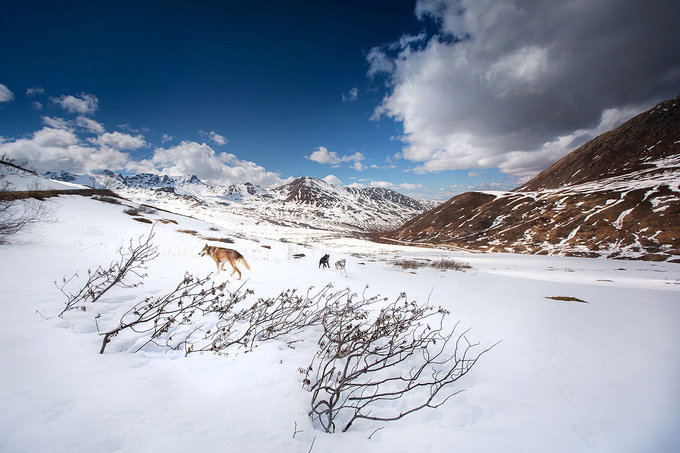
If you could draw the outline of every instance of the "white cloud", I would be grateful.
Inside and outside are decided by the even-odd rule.
[[[346,103],[351,103],[356,101],[358,97],[358,88],[356,87],[352,87],[347,93],[343,93],[342,96],[342,101]]]
[[[386,73],[389,92],[375,111],[372,119],[388,117],[402,124],[404,147],[399,156],[417,164],[413,171],[421,173],[457,169],[498,167],[505,173],[522,176],[544,168],[597,132],[610,111],[626,112],[607,124],[614,127],[627,118],[680,91],[680,63],[672,55],[680,54],[680,29],[671,24],[680,7],[641,9],[635,0],[618,0],[553,2],[498,0],[419,0],[416,5],[416,16],[433,18],[439,29],[437,34],[414,45],[404,39],[372,49],[366,56],[369,78]],[[660,29],[673,31],[668,36],[657,33]],[[612,59],[611,55],[628,55],[626,59]]]
[[[390,189],[388,188],[392,188],[395,186],[391,183],[386,181],[370,181],[369,186],[372,187]]]
[[[174,137],[169,135],[170,134],[164,133],[163,133],[161,137],[161,142],[164,143],[169,142],[167,141],[171,141],[175,138]]]
[[[326,147],[321,146],[318,150],[314,151],[310,156],[304,156],[308,159],[317,162],[321,164],[337,164],[340,160],[335,152],[329,152]]]
[[[423,188],[422,184],[403,183],[398,186],[401,188],[411,191]]]
[[[305,157],[306,159],[314,161],[321,164],[327,164],[336,166],[342,163],[347,163],[352,162],[352,167],[358,170],[362,170],[363,168],[361,161],[365,159],[364,155],[359,152],[355,152],[354,154],[342,156],[338,156],[336,152],[329,152],[327,148],[321,145],[318,150],[314,151],[311,155]]]
[[[0,155],[6,155],[11,158],[20,161],[28,161],[33,168],[40,172],[59,170],[63,170],[75,173],[82,173],[107,168],[113,170],[119,170],[128,159],[127,155],[111,148],[103,147],[97,148],[83,145],[75,134],[69,130],[44,127],[43,129],[36,131],[31,139],[20,139],[0,144]]]
[[[225,137],[212,131],[211,130],[210,136],[211,140],[215,143],[219,145],[225,145],[228,141]]]
[[[69,122],[63,118],[57,117],[42,116],[43,123],[50,127],[50,128],[66,130],[71,130],[71,126]]]
[[[389,74],[394,70],[395,65],[385,52],[378,47],[375,47],[370,50],[366,56],[366,58],[369,64],[369,68],[367,72],[368,77],[373,78],[382,73]]]
[[[229,140],[227,139],[223,136],[213,131],[208,132],[200,131],[199,130],[199,134],[203,137],[210,140],[214,143],[218,145],[223,145],[227,144]]]
[[[6,86],[4,84],[0,84],[0,102],[10,102],[14,99],[14,95],[12,91]]]
[[[58,98],[54,97],[50,98],[52,102],[60,106],[71,113],[77,113],[82,115],[94,113],[98,108],[98,98],[92,94],[82,93],[78,96],[68,95],[63,95]]]
[[[102,124],[96,121],[86,117],[82,116],[77,116],[75,122],[76,125],[92,133],[96,134],[100,134],[104,133],[105,129]]]
[[[357,182],[347,185],[347,187],[358,189],[361,189],[366,187],[365,184]]]
[[[265,186],[269,186],[283,182],[279,176],[252,162],[240,160],[235,155],[227,153],[217,154],[209,145],[188,141],[182,141],[179,145],[169,148],[157,148],[151,160],[130,163],[127,168],[133,171],[157,171],[163,174],[172,175],[189,175],[194,174],[207,183],[227,185],[237,183],[249,182]]]
[[[500,189],[503,185],[502,183],[498,182],[484,182],[477,185],[469,185],[465,188],[470,191],[479,190],[496,190]]]
[[[36,87],[31,87],[26,90],[26,96],[30,96],[41,95],[45,93],[44,89],[40,86],[34,86]]]
[[[98,137],[91,139],[92,142],[97,144],[114,148],[120,150],[135,150],[148,145],[143,136],[139,135],[135,136],[115,131],[117,132],[108,132],[98,136]]]
[[[41,102],[37,101],[33,101],[32,104],[33,108],[37,110],[42,110],[43,108],[43,106]]]
[[[328,184],[335,185],[337,186],[342,185],[342,181],[336,176],[331,174],[323,178],[323,181],[327,182]]]

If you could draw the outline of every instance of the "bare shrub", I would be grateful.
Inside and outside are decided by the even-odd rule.
[[[314,294],[311,287],[304,296],[291,289],[281,292],[276,298],[260,299],[249,307],[229,315],[222,313],[214,328],[204,331],[202,337],[188,341],[187,354],[198,352],[211,352],[226,355],[230,347],[234,346],[251,351],[258,343],[280,338],[302,329],[320,324],[326,311],[350,300],[352,295],[349,290],[331,291],[333,285],[329,284]],[[376,299],[365,299],[359,306],[371,303]],[[286,342],[290,347],[298,339],[290,339]]]
[[[204,288],[210,277],[199,279],[186,273],[184,278],[173,291],[160,297],[148,297],[131,308],[123,315],[116,327],[100,334],[104,337],[101,345],[100,354],[104,353],[106,347],[114,337],[124,330],[129,330],[149,338],[136,351],[151,343],[173,349],[181,348],[190,334],[177,335],[182,329],[192,325],[194,315],[198,314],[203,315],[210,313],[229,313],[234,304],[242,299],[237,293],[231,293],[229,298],[224,299],[226,282],[216,286],[214,282],[210,288]]]
[[[6,175],[26,173],[36,174],[34,172],[27,170],[16,164],[3,158],[0,158],[0,194],[11,195],[6,197],[0,197],[0,244],[5,242],[6,238],[19,232],[31,226],[45,221],[49,211],[44,203],[38,198],[29,197],[21,198],[11,196],[12,195],[12,186],[5,178]]]
[[[396,260],[393,264],[404,269],[416,269],[420,268],[425,267],[429,264],[428,263],[421,261],[401,259],[400,260]]]
[[[147,236],[141,236],[135,241],[131,239],[126,248],[120,247],[118,260],[112,261],[106,269],[99,265],[94,271],[88,268],[88,278],[82,287],[76,292],[70,292],[66,288],[73,279],[77,277],[77,273],[69,278],[64,277],[60,286],[55,280],[55,285],[66,297],[66,307],[57,315],[61,318],[66,311],[77,309],[86,312],[86,304],[95,302],[114,286],[118,286],[127,288],[136,287],[142,284],[142,279],[147,275],[143,272],[146,268],[146,263],[158,257],[158,249],[152,242],[154,236],[153,227],[151,230]],[[140,280],[132,282],[128,280],[130,276],[136,277]]]
[[[320,324],[326,312],[348,305],[358,308],[374,302],[377,298],[366,298],[354,304],[350,290],[333,291],[330,284],[315,293],[311,287],[304,296],[291,289],[282,292],[275,298],[260,299],[245,308],[240,308],[253,291],[240,287],[232,292],[226,290],[226,283],[205,287],[211,276],[200,279],[187,274],[173,291],[160,297],[148,297],[136,304],[123,315],[115,328],[99,333],[104,336],[100,352],[104,352],[107,344],[119,333],[129,330],[137,334],[142,344],[135,352],[150,344],[175,350],[183,348],[186,354],[210,352],[221,355],[227,355],[233,350],[252,351],[259,343],[283,338],[306,328]],[[290,348],[300,339],[288,338],[284,340]]]
[[[38,200],[31,198],[26,199],[5,201],[0,201],[0,243],[4,243],[8,237],[39,223],[45,222],[49,212],[43,201]]]
[[[123,212],[131,216],[136,216],[140,214],[140,210],[138,208],[134,208],[132,207],[127,209],[126,208]]]
[[[467,270],[472,269],[472,266],[467,263],[451,259],[444,258],[439,261],[434,262],[432,265],[435,269],[444,270],[450,270],[463,271]]]
[[[326,432],[347,431],[356,420],[388,421],[397,420],[409,414],[427,407],[436,408],[461,391],[451,385],[466,374],[481,356],[493,346],[478,352],[473,351],[478,344],[471,344],[466,337],[467,331],[456,335],[456,327],[447,332],[443,327],[448,311],[427,305],[421,306],[407,300],[403,293],[396,301],[384,308],[375,316],[363,309],[356,309],[349,304],[336,310],[327,310],[322,321],[324,330],[319,343],[319,350],[307,369],[301,371],[304,375],[304,384],[312,393],[310,416],[315,424]],[[414,402],[409,408],[396,402],[407,395]]]
[[[438,261],[407,259],[400,259],[393,262],[394,265],[405,269],[417,269],[427,267],[431,267],[440,270],[452,270],[463,271],[471,269],[473,268],[467,263],[451,259],[443,258]]]

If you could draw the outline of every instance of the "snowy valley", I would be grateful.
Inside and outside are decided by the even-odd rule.
[[[680,269],[675,263],[454,251],[376,243],[302,226],[264,221],[256,214],[215,210],[205,204],[193,204],[173,193],[155,209],[141,205],[141,188],[134,202],[131,188],[124,199],[65,194],[44,198],[45,220],[17,234],[0,247],[3,271],[0,275],[0,293],[3,373],[0,379],[0,451],[101,452],[243,451],[338,452],[353,450],[369,452],[460,451],[650,452],[675,451],[680,447],[680,332]],[[325,433],[309,415],[311,396],[300,370],[309,366],[318,350],[320,326],[311,326],[248,349],[237,348],[225,354],[190,354],[149,343],[146,336],[128,330],[114,337],[101,356],[102,332],[115,328],[125,313],[147,300],[162,297],[184,280],[186,273],[209,280],[207,286],[224,284],[225,293],[254,292],[240,302],[244,307],[290,289],[305,296],[333,284],[331,291],[348,291],[356,302],[379,295],[373,310],[400,299],[402,291],[409,300],[449,311],[443,327],[461,333],[479,351],[489,349],[470,370],[447,390],[451,398],[437,409],[424,408],[394,422],[356,421],[347,432]],[[140,287],[114,287],[96,302],[58,316],[67,300],[58,287],[74,291],[87,279],[88,272],[116,260],[122,247],[151,233],[159,257],[149,261]],[[239,250],[251,265],[240,282],[226,272],[215,273],[213,260],[198,255],[206,242]],[[72,189],[81,187],[31,175],[11,175],[14,189]],[[421,402],[415,395],[380,403],[377,410],[402,412]],[[433,267],[444,259],[469,265],[460,271]],[[319,269],[319,257],[330,253],[331,269]],[[334,261],[346,259],[346,276],[333,268]],[[200,318],[187,327],[208,330],[208,321]],[[405,376],[413,370],[408,366],[399,371]]]

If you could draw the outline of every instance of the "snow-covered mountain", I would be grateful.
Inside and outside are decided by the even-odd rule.
[[[680,261],[680,96],[662,103],[578,148],[519,188],[509,192],[473,192],[457,195],[441,205],[407,222],[388,236],[393,240],[488,251],[562,255]]]
[[[221,211],[283,226],[310,228],[335,232],[356,233],[394,228],[415,216],[434,206],[434,202],[417,200],[388,189],[378,188],[355,188],[335,186],[315,178],[301,177],[281,186],[269,189],[248,182],[226,186],[206,184],[194,175],[174,177],[143,173],[129,176],[105,171],[89,175],[75,175],[64,172],[49,172],[44,175],[49,178],[77,183],[93,187],[110,189],[131,200],[164,208],[188,213],[185,209],[211,211]]]

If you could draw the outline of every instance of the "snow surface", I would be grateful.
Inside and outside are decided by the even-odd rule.
[[[448,452],[452,451],[499,452],[665,452],[680,451],[680,266],[676,264],[527,255],[477,254],[385,245],[321,235],[312,231],[246,223],[248,217],[197,211],[193,218],[161,211],[142,215],[151,220],[172,220],[178,223],[155,223],[155,240],[161,256],[150,263],[144,285],[130,289],[116,288],[85,312],[69,312],[57,318],[66,301],[53,282],[113,261],[122,245],[149,232],[150,227],[122,212],[135,204],[113,205],[82,196],[49,198],[50,220],[11,238],[11,243],[0,246],[0,363],[4,364],[0,379],[0,452],[156,452],[213,451],[246,452]],[[308,416],[310,393],[302,387],[298,368],[308,366],[315,351],[315,338],[307,334],[293,349],[278,341],[263,343],[251,353],[190,355],[161,349],[146,349],[134,354],[135,344],[115,338],[102,356],[94,315],[103,327],[114,327],[123,311],[146,297],[168,293],[188,271],[202,278],[214,270],[213,260],[197,255],[206,241],[202,237],[231,237],[252,268],[240,283],[223,272],[211,277],[234,291],[242,284],[255,291],[254,297],[271,297],[290,287],[305,291],[332,282],[335,287],[381,295],[393,300],[404,290],[410,299],[446,307],[463,328],[472,328],[468,337],[486,347],[500,340],[455,387],[464,390],[438,409],[425,409],[391,423],[356,422],[347,433],[326,434],[314,428]],[[444,257],[470,263],[472,271],[405,270],[392,264],[397,259],[439,260]],[[325,253],[347,260],[347,279],[331,269],[318,269],[318,259]],[[577,297],[588,303],[549,300],[551,296]]]

